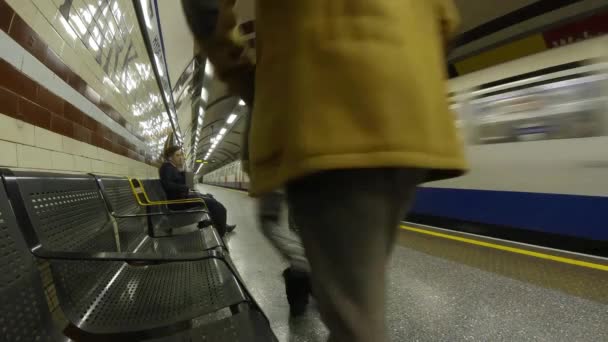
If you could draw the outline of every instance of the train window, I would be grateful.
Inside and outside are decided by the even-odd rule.
[[[538,140],[577,138],[605,135],[606,101],[602,91],[607,78],[603,75],[593,75],[568,80],[564,80],[477,99],[471,102],[473,114],[473,126],[476,132],[477,142],[481,144]]]

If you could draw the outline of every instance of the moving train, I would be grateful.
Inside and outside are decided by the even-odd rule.
[[[600,37],[551,50],[449,80],[449,95],[456,123],[462,134],[471,168],[469,173],[459,178],[425,184],[420,187],[412,210],[413,216],[439,218],[494,227],[503,227],[542,236],[554,236],[606,243],[608,239],[608,60],[608,38]],[[203,176],[204,183],[247,190],[249,178],[241,171],[240,162],[234,162]]]

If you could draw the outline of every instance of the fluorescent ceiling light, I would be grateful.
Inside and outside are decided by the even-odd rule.
[[[149,12],[150,10],[147,5],[148,5],[148,0],[141,0],[140,2],[142,9],[144,13],[145,22],[148,29],[152,29],[152,26],[150,20],[150,14]]]
[[[241,106],[245,106],[246,104],[242,99],[239,101],[239,105]]]
[[[227,122],[228,124],[232,124],[237,118],[238,116],[236,114],[232,114],[228,117]]]
[[[208,92],[204,87],[202,88],[201,89],[201,98],[203,101],[207,101],[208,100],[208,96],[209,96]]]
[[[155,54],[154,58],[156,62],[158,72],[160,77],[164,77],[164,71],[161,63],[157,56]]]
[[[214,69],[212,64],[211,64],[208,60],[205,67],[205,74],[209,77],[213,77],[214,73]]]
[[[222,128],[219,133],[220,135],[224,135],[227,131],[227,130],[226,128]]]
[[[195,173],[196,174],[198,174],[201,169],[203,165],[202,162]]]

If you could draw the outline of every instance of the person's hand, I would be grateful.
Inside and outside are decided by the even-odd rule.
[[[234,9],[236,0],[219,0],[210,1],[190,0],[182,0],[182,5],[190,28],[194,35],[199,46],[203,49],[209,60],[213,64],[217,77],[227,84],[230,92],[239,96],[251,107],[253,101],[255,68],[253,61],[246,54],[245,42],[239,33]]]

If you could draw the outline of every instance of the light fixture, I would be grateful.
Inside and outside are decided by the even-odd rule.
[[[209,96],[208,92],[203,86],[201,89],[201,99],[206,102],[208,100],[208,96]]]
[[[245,106],[246,104],[242,99],[239,101],[239,105],[241,106]]]
[[[227,131],[227,130],[226,128],[222,128],[219,133],[220,135],[224,135]]]
[[[164,74],[161,62],[160,61],[156,55],[154,57],[157,67],[157,70],[159,74],[160,77],[164,77]]]
[[[207,62],[205,66],[205,74],[209,77],[213,77],[214,73],[214,69],[212,64],[208,61]]]
[[[228,124],[232,124],[237,118],[238,116],[236,114],[232,114],[228,117],[227,122]]]
[[[144,12],[143,15],[145,19],[146,27],[147,25],[148,29],[152,29],[152,25],[150,19],[150,10],[147,5],[149,1],[145,0],[141,0],[140,2],[143,12]]]
[[[196,174],[198,174],[201,169],[203,165],[202,162],[195,173]]]

